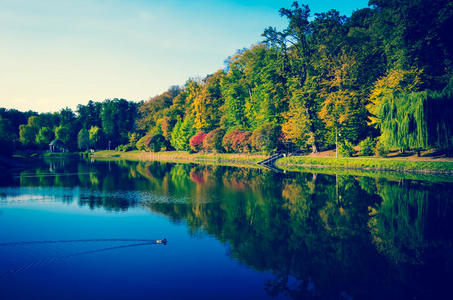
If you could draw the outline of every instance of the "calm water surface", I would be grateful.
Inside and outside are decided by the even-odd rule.
[[[180,164],[127,162],[95,162],[72,160],[48,160],[21,172],[4,172],[0,178],[0,299],[323,299],[450,299],[453,279],[453,184],[451,178],[414,179],[384,178],[375,175],[361,176],[296,173],[281,174],[258,169]],[[167,238],[168,244],[154,244],[155,239]]]

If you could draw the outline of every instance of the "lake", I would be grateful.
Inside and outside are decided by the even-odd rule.
[[[450,297],[453,278],[453,179],[433,176],[418,177],[372,173],[349,175],[347,171],[329,174],[302,172],[277,173],[265,169],[150,162],[104,161],[49,159],[32,164],[27,170],[0,173],[0,299],[325,299],[444,299]],[[168,243],[159,243],[164,237]]]

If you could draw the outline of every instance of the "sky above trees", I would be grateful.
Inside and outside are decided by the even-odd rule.
[[[66,106],[73,108],[80,103],[86,103],[90,100],[101,101],[108,98],[125,98],[129,100],[144,100],[164,91],[171,85],[184,83],[190,77],[204,76],[223,67],[225,59],[236,51],[262,40],[260,35],[267,26],[285,27],[285,20],[278,15],[279,8],[291,6],[292,0],[282,1],[261,0],[245,1],[222,0],[218,1],[186,1],[180,0],[162,1],[146,0],[121,1],[113,0],[107,1],[89,0],[73,1],[51,0],[36,1],[18,0],[0,0],[0,34],[2,38],[0,78],[2,82],[0,89],[2,107],[42,112],[57,111]],[[306,1],[314,13],[334,8],[349,16],[354,9],[367,7],[367,0],[341,1],[320,1],[311,0]]]

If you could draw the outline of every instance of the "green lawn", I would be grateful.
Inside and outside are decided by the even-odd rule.
[[[79,156],[80,154],[80,152],[67,152],[63,153],[59,152],[46,152],[41,155],[44,157],[62,157],[75,156]],[[34,154],[37,156],[40,154]]]
[[[355,168],[372,170],[391,171],[413,171],[430,173],[431,172],[453,173],[453,162],[439,161],[422,161],[402,160],[383,158],[376,158],[372,157],[364,158],[339,158],[321,157],[299,156],[287,157],[278,160],[277,164],[293,166],[324,167],[341,168]]]
[[[296,156],[292,157],[285,157],[278,160],[276,165],[288,170],[296,168],[310,168],[323,167],[327,168],[360,169],[376,171],[404,171],[421,173],[441,173],[449,175],[453,174],[453,162],[439,161],[417,161],[382,158],[367,157],[363,158],[339,158],[323,157]],[[199,162],[222,163],[232,163],[255,164],[268,156],[259,154],[213,153],[209,154],[201,153],[191,153],[180,151],[156,152],[157,153],[138,151],[122,152],[110,150],[94,152],[93,157],[97,159],[115,159],[142,160],[154,160],[172,162]]]

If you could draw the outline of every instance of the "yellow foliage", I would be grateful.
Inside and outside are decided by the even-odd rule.
[[[417,91],[422,83],[420,77],[422,70],[415,68],[409,70],[395,69],[391,70],[386,76],[382,77],[376,81],[369,97],[369,103],[366,107],[369,112],[372,116],[370,118],[369,125],[375,124],[379,124],[379,120],[377,117],[378,108],[385,96],[392,95],[390,94],[408,93]]]
[[[199,131],[203,131],[210,128],[217,120],[214,118],[219,115],[218,108],[221,103],[219,88],[220,82],[223,75],[223,71],[219,71],[209,77],[204,81],[202,85],[198,85],[190,91],[190,95],[193,99],[191,106],[192,111],[194,119],[194,127]]]
[[[208,94],[206,88],[204,88],[195,96],[193,104],[194,120],[194,127],[198,130],[196,131],[201,131],[205,129],[208,125],[206,119],[206,115],[208,107],[210,103],[210,99]]]
[[[302,141],[306,140],[310,138],[308,129],[309,123],[307,118],[306,113],[303,107],[294,105],[294,103],[290,103],[289,110],[283,114],[285,121],[282,125],[282,132],[284,135],[286,140],[291,141]]]
[[[321,62],[318,67],[321,75],[321,84],[323,88],[320,96],[324,98],[332,91],[347,89],[354,85],[356,81],[356,70],[357,66],[355,58],[352,56],[347,54],[344,49],[338,54],[333,56],[329,55],[326,46],[322,46],[318,49],[321,54]]]
[[[129,140],[130,144],[135,144],[138,140],[138,135],[135,133],[133,133],[129,135]]]
[[[297,182],[293,180],[285,183],[282,192],[282,196],[286,201],[282,206],[287,209],[293,217],[297,217],[299,219],[305,219],[309,216],[310,208],[310,204],[305,201],[309,198],[307,195],[308,190],[304,190],[303,185],[297,183]]]
[[[341,124],[348,120],[352,115],[356,113],[355,108],[355,103],[357,100],[357,93],[352,91],[336,91],[328,94],[318,115],[325,123],[327,127],[334,127],[338,124]]]

